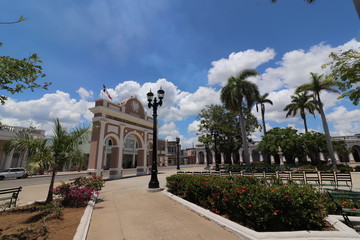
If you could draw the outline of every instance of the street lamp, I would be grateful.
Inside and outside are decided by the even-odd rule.
[[[158,106],[162,106],[164,94],[164,90],[160,87],[160,90],[157,92],[159,100],[157,100],[156,96],[154,99],[154,94],[150,91],[151,92],[147,93],[148,106],[149,108],[153,107],[153,156],[152,161],[151,178],[148,187],[151,189],[159,188],[159,182],[157,176],[157,124],[157,108]]]
[[[177,155],[177,170],[180,170],[179,154],[179,149],[180,151],[179,146],[180,138],[178,137],[176,137],[176,141],[177,147],[176,151]]]

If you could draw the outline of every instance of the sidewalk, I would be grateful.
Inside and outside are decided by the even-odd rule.
[[[222,239],[231,240],[239,240],[239,238],[229,232],[216,224],[202,217],[170,199],[160,192],[148,192],[147,188],[150,176],[146,176],[125,178],[106,182],[105,186],[99,195],[99,199],[94,209],[92,216],[87,238],[89,240],[115,239],[138,240],[160,240],[158,239],[185,240],[201,239],[214,240]],[[176,172],[175,166],[173,170],[159,171],[158,178],[160,183],[160,187],[164,188],[166,183],[165,177]],[[193,167],[192,171],[198,170]]]

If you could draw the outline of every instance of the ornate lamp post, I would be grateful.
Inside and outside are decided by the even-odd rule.
[[[157,176],[157,124],[157,108],[158,106],[162,106],[163,101],[162,100],[164,96],[164,91],[160,86],[160,90],[157,92],[159,100],[157,100],[156,96],[154,99],[154,94],[150,91],[151,92],[147,93],[148,106],[149,108],[153,107],[153,156],[152,161],[151,178],[149,183],[148,186],[150,189],[159,188],[159,182]]]
[[[177,170],[180,170],[180,165],[179,152],[180,150],[179,146],[180,138],[178,137],[176,137],[176,142],[177,146],[176,144],[177,147],[176,151],[177,155]]]

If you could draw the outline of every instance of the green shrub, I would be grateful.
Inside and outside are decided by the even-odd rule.
[[[338,166],[337,164],[337,169],[342,172],[352,172],[353,170],[354,169],[350,166],[343,164],[339,164]]]
[[[278,179],[279,184],[274,184],[270,185],[265,180],[256,178],[248,177],[223,178],[212,176],[180,175],[173,175],[167,178],[167,183],[168,191],[176,195],[201,206],[215,213],[228,216],[232,220],[258,231],[311,230],[320,228],[324,223],[324,219],[327,214],[326,202],[327,196],[308,185],[300,185],[294,184],[284,185]]]
[[[360,165],[356,166],[355,165],[355,170],[356,172],[360,172]]]

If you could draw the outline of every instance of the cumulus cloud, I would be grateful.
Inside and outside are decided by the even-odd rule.
[[[86,88],[80,87],[76,92],[78,93],[81,99],[86,99],[84,100],[91,98],[93,98],[93,91],[85,89]]]
[[[258,51],[251,49],[235,53],[234,52],[229,55],[228,58],[223,58],[219,60],[214,61],[211,63],[212,67],[208,73],[208,80],[210,85],[218,84],[222,86],[226,84],[228,78],[235,75],[241,71],[247,68],[256,68],[260,65],[267,62],[275,57],[275,52],[272,48],[267,48],[262,51]]]
[[[348,135],[354,134],[354,131],[360,129],[360,109],[350,110],[343,106],[338,106],[340,107],[335,107],[333,112],[327,114],[327,120],[332,124],[333,128],[331,132],[331,134],[335,136]],[[360,133],[358,132],[360,131],[356,132],[355,133]]]
[[[177,125],[173,122],[169,122],[171,123],[167,123],[162,126],[161,127],[159,130],[159,135],[162,135],[170,137],[173,139],[174,139],[181,134],[180,133],[176,126]]]
[[[14,126],[29,127],[30,125],[47,130],[47,134],[51,134],[51,130],[53,125],[53,121],[56,117],[60,119],[64,127],[68,128],[72,128],[81,123],[87,122],[91,118],[92,114],[89,112],[88,107],[95,104],[82,99],[78,101],[75,99],[70,98],[70,94],[60,91],[56,91],[56,93],[46,94],[39,99],[27,101],[17,101],[10,98],[0,109],[0,114],[2,117],[1,121],[6,124]]]
[[[258,84],[261,92],[268,91],[272,91],[287,88],[295,88],[310,81],[310,72],[313,72],[321,74],[326,74],[330,72],[328,68],[323,69],[321,66],[326,63],[331,61],[328,55],[332,52],[337,52],[360,47],[360,43],[354,39],[346,43],[337,47],[332,47],[323,43],[314,46],[307,50],[300,49],[287,52],[282,57],[280,61],[276,63],[277,67],[270,67],[266,69],[259,80]]]
[[[187,130],[189,134],[196,134],[198,131],[199,125],[200,123],[201,122],[196,120],[194,121],[188,125],[188,130]]]

